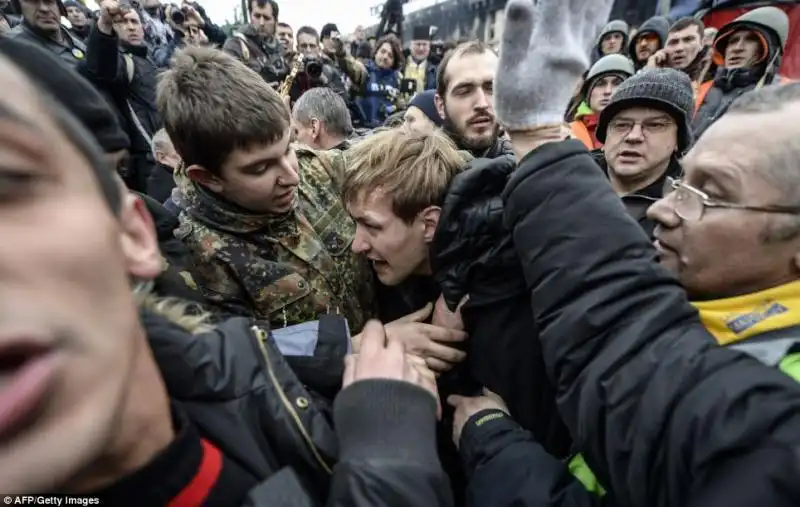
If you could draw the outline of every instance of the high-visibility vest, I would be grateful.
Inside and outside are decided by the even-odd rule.
[[[578,120],[570,123],[571,134],[573,138],[581,141],[590,151],[595,149],[593,138],[585,124]]]

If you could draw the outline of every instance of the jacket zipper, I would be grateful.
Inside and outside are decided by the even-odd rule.
[[[269,360],[269,354],[263,342],[265,332],[256,326],[252,326],[251,330],[254,334],[264,357],[269,377],[273,385],[276,389],[286,410],[289,412],[298,430],[320,466],[330,475],[332,475],[331,467],[325,462],[303,424],[300,418],[277,379]]]

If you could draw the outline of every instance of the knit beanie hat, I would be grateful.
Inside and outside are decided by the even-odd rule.
[[[623,82],[613,95],[609,103],[600,114],[596,131],[596,137],[601,142],[605,142],[609,122],[621,111],[637,107],[649,107],[662,110],[672,116],[677,125],[678,133],[678,149],[681,154],[688,150],[693,141],[691,124],[694,108],[693,88],[690,78],[684,73],[675,69],[665,68],[658,68],[644,70]]]
[[[0,54],[9,59],[25,73],[27,77],[52,97],[62,107],[68,111],[67,120],[81,124],[74,132],[66,132],[89,159],[95,172],[107,201],[115,212],[120,208],[119,187],[112,170],[103,160],[97,161],[91,150],[82,143],[80,133],[87,131],[93,138],[90,145],[98,144],[106,154],[128,148],[130,144],[127,136],[121,128],[116,115],[110,108],[103,97],[91,84],[67,66],[51,52],[31,43],[17,39],[0,37]]]
[[[434,103],[435,90],[426,90],[415,95],[410,102],[408,107],[418,107],[436,126],[440,126],[444,123],[438,112]]]

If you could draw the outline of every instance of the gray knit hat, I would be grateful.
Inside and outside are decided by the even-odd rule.
[[[650,107],[664,111],[673,117],[678,127],[678,149],[680,153],[686,152],[693,142],[691,124],[694,108],[693,86],[689,77],[683,72],[668,68],[657,68],[645,70],[624,81],[615,92],[609,103],[600,114],[596,131],[596,137],[601,142],[605,142],[608,124],[617,114],[626,109],[637,107]]]

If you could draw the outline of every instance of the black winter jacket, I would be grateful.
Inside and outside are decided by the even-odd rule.
[[[648,237],[629,216],[580,141],[549,143],[526,155],[504,192],[506,225],[513,230],[514,242],[532,298],[547,372],[557,387],[559,409],[588,465],[620,506],[753,505],[754,493],[758,505],[781,506],[800,505],[800,386],[790,377],[739,351],[719,347],[704,327],[676,278],[656,263],[656,253]],[[512,488],[510,484],[498,484],[498,488]]]
[[[162,121],[155,102],[156,98],[157,68],[148,59],[146,46],[136,47],[121,43],[115,35],[106,35],[95,26],[88,37],[86,60],[78,67],[79,71],[97,87],[111,95],[122,119],[124,128],[131,141],[131,173],[125,180],[129,188],[146,193],[148,178],[155,164],[149,142],[145,135],[150,139],[162,126]],[[132,59],[133,67],[129,76],[128,58]]]
[[[503,206],[501,194],[517,165],[512,155],[493,159],[474,159],[468,168],[454,179],[446,196],[436,233],[430,248],[431,267],[449,307],[453,310],[466,294],[470,299],[462,308],[462,316],[469,339],[467,346],[466,374],[480,384],[500,395],[508,404],[515,419],[532,432],[548,450],[558,456],[567,455],[571,445],[571,440],[556,410],[555,393],[546,375],[530,300],[510,231],[503,225]]]
[[[142,316],[152,350],[171,398],[206,438],[250,474],[263,482],[251,491],[247,506],[306,506],[403,507],[411,505],[450,507],[449,489],[435,453],[435,401],[428,393],[407,383],[387,380],[362,381],[347,388],[338,396],[334,412],[338,439],[324,410],[311,400],[309,393],[278,351],[267,332],[251,325],[247,319],[235,318],[226,321],[213,332],[193,335],[160,316],[145,311]],[[340,332],[347,332],[342,318]]]

